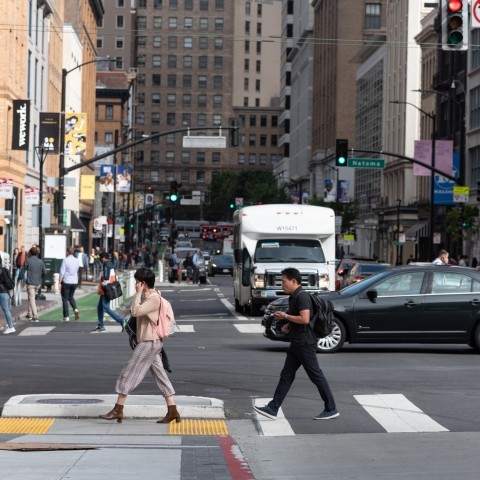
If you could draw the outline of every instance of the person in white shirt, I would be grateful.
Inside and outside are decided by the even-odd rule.
[[[439,251],[438,254],[437,258],[432,262],[432,264],[437,265],[448,265],[449,263],[449,253],[445,250],[443,249]]]
[[[68,322],[69,320],[69,303],[74,310],[75,320],[79,320],[79,312],[74,295],[76,289],[78,284],[78,277],[79,263],[78,259],[74,257],[74,249],[71,247],[67,247],[67,257],[62,262],[60,270],[59,278],[62,302],[63,310],[63,321]]]

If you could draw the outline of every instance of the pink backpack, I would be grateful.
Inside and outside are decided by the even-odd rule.
[[[172,307],[170,302],[162,296],[160,291],[156,291],[160,297],[160,306],[158,318],[158,322],[155,330],[158,336],[163,340],[175,332],[176,324]]]

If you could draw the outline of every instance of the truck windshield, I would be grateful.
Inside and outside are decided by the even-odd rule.
[[[316,240],[286,239],[279,240],[275,239],[265,239],[257,242],[254,259],[255,262],[264,263],[290,263],[294,262],[313,263],[325,263],[325,257],[320,242]]]

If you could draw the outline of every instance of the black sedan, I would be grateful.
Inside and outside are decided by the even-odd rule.
[[[213,255],[210,260],[208,266],[208,276],[212,277],[216,274],[224,274],[233,275],[233,254],[228,254],[224,255]]]
[[[339,291],[320,293],[325,298],[331,300],[334,306],[335,326],[331,335],[318,341],[317,351],[325,353],[339,352],[345,342],[354,343],[418,343],[467,344],[480,351],[480,271],[463,267],[430,265],[394,267],[367,278]],[[288,336],[282,333],[272,314],[278,310],[286,311],[288,304],[288,297],[283,297],[268,304],[261,324],[265,327],[265,336],[272,340],[289,341]]]

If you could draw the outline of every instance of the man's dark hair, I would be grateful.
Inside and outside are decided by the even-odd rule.
[[[102,252],[99,254],[99,258],[102,259],[104,258],[109,259],[109,254],[106,252]]]
[[[30,256],[37,256],[38,254],[39,253],[37,248],[35,247],[31,247],[30,251],[29,252]]]
[[[154,288],[155,280],[155,276],[152,270],[148,268],[140,268],[135,272],[134,277],[134,278],[140,282],[142,282],[146,283],[149,288]]]
[[[298,269],[291,267],[289,267],[281,271],[281,274],[290,280],[295,280],[300,286],[302,283],[302,278],[300,273]]]

